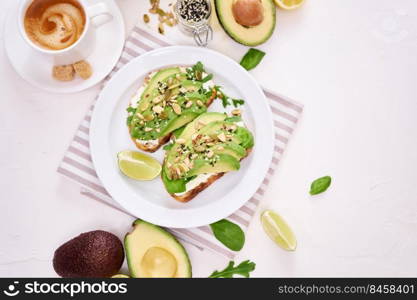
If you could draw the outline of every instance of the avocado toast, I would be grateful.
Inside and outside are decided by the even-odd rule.
[[[130,135],[133,141],[139,149],[150,152],[154,152],[162,145],[168,142],[173,131],[187,124],[203,113],[207,111],[207,107],[211,104],[216,97],[217,93],[212,82],[212,75],[205,72],[203,65],[200,62],[190,68],[182,67],[169,67],[152,73],[146,78],[143,86],[135,93],[127,110],[128,114],[127,123]]]
[[[180,133],[176,132],[176,137],[171,144],[165,145],[166,152],[161,174],[165,186],[169,194],[178,201],[187,202],[193,198],[202,191],[227,172],[240,169],[240,161],[248,155],[254,145],[254,139],[252,134],[243,124],[240,116],[236,116],[228,117],[225,113],[209,112],[200,115],[192,122],[187,125]]]

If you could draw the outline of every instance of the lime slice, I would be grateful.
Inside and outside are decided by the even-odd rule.
[[[131,278],[127,275],[123,274],[117,274],[111,277],[112,278]]]
[[[281,216],[271,210],[267,210],[262,213],[261,218],[262,225],[264,230],[271,239],[277,244],[284,249],[290,251],[295,251],[297,244],[296,238],[293,232],[289,226]]]
[[[287,10],[291,10],[300,7],[304,2],[304,0],[274,0],[277,6],[278,6],[283,9]]]
[[[139,152],[126,150],[118,153],[118,164],[120,169],[122,173],[129,177],[133,179],[140,180],[152,180],[160,174],[162,168],[160,163],[155,159],[148,155]]]

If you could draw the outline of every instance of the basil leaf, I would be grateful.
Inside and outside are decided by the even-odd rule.
[[[251,48],[250,48],[246,54],[245,54],[240,63],[242,67],[249,71],[250,70],[255,68],[261,61],[265,55],[266,53],[257,49]]]
[[[223,244],[230,249],[234,251],[238,251],[241,250],[245,242],[245,235],[241,228],[236,224],[225,219],[223,219],[210,225],[215,237]]]
[[[329,176],[324,176],[313,181],[310,188],[310,194],[313,195],[319,194],[322,193],[327,190],[331,183],[331,177]]]
[[[251,272],[255,269],[256,265],[255,263],[248,260],[247,260],[237,265],[239,266],[234,266],[234,262],[230,261],[228,265],[224,270],[220,271],[215,271],[208,277],[211,278],[233,278],[233,274],[238,274],[243,276],[247,278],[250,277],[250,272]]]

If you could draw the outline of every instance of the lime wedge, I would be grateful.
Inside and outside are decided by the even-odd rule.
[[[129,177],[133,179],[140,180],[152,180],[160,174],[162,168],[160,163],[155,159],[148,155],[139,152],[126,150],[121,152],[117,153],[119,167],[122,173]]]
[[[304,2],[304,0],[275,0],[276,5],[283,9],[287,10],[291,10],[300,7]]]
[[[117,274],[111,277],[112,278],[131,278],[127,275],[123,274]]]
[[[264,230],[271,239],[278,245],[284,249],[288,251],[295,251],[297,244],[296,238],[293,232],[289,226],[286,222],[281,216],[271,210],[267,210],[262,213],[261,218],[262,225]]]

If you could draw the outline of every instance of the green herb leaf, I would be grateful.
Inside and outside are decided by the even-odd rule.
[[[181,127],[173,131],[173,133],[172,133],[175,138],[177,138],[181,135],[184,130],[186,126],[182,126],[184,127]]]
[[[230,249],[234,251],[238,251],[241,250],[245,242],[245,235],[241,228],[236,224],[225,219],[223,219],[210,225],[215,237],[223,244]]]
[[[256,265],[255,263],[250,261],[251,260],[246,260],[241,263],[237,266],[235,268],[233,260],[232,262],[231,260],[228,265],[224,270],[220,271],[215,271],[208,277],[211,278],[233,278],[233,275],[236,274],[241,275],[247,278],[250,277],[250,272],[251,272],[255,269]]]
[[[239,105],[242,105],[246,102],[242,99],[232,99],[233,106],[236,107]]]
[[[209,81],[213,78],[213,74],[208,74],[208,75],[204,77],[201,81],[203,83],[205,83]]]
[[[329,176],[326,176],[319,178],[312,182],[310,189],[310,194],[313,195],[319,194],[322,193],[327,190],[331,183],[331,177]]]
[[[168,143],[170,144],[166,144],[163,148],[163,150],[167,151],[171,150],[174,145],[174,143]]]
[[[257,49],[251,48],[250,48],[246,54],[245,54],[240,63],[245,69],[249,71],[250,70],[255,68],[261,61],[265,55],[266,53]]]

